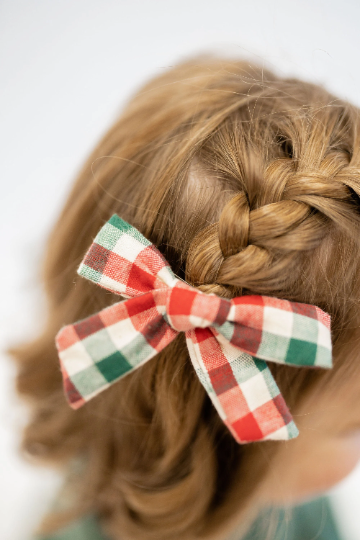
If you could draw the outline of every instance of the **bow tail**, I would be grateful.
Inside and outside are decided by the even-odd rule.
[[[265,361],[256,358],[233,346],[221,336],[216,334],[208,328],[198,328],[186,332],[186,338],[191,360],[199,378],[223,421],[239,444],[260,440],[287,440],[298,436],[298,430],[276,383]]]
[[[159,307],[155,305],[151,292],[136,298],[132,298],[115,304],[81,321],[64,327],[56,336],[56,343],[58,350],[65,394],[69,403],[73,409],[79,408],[86,402],[135,369],[139,367],[161,351],[168,344],[175,338],[178,333],[170,327],[164,318]]]

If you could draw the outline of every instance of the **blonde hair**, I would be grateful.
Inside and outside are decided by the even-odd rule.
[[[360,111],[316,85],[289,78],[280,78],[269,70],[243,62],[202,56],[176,66],[142,87],[92,153],[78,177],[48,242],[43,274],[48,301],[48,316],[43,334],[34,341],[13,351],[18,363],[17,390],[32,401],[33,416],[24,434],[23,449],[41,460],[65,464],[77,456],[83,456],[85,469],[77,483],[79,505],[66,517],[50,516],[43,528],[49,530],[87,510],[95,510],[108,533],[124,540],[155,540],[205,538],[222,538],[232,521],[249,516],[259,486],[280,443],[270,441],[238,446],[220,419],[192,367],[182,334],[157,356],[75,412],[64,399],[54,336],[62,326],[87,316],[120,299],[76,275],[76,269],[100,227],[115,212],[140,230],[165,256],[175,273],[200,289],[230,298],[242,294],[264,294],[317,305],[331,315],[335,367],[331,372],[277,365],[269,366],[292,412],[310,391],[351,373],[353,344],[358,325],[360,216]]]

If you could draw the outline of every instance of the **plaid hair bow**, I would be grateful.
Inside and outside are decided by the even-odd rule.
[[[166,347],[180,332],[184,332],[192,363],[199,378],[223,421],[239,444],[268,439],[290,439],[298,435],[298,431],[286,404],[266,363],[270,361],[287,364],[328,368],[332,367],[330,324],[330,316],[316,306],[259,295],[237,297],[229,301],[214,294],[205,294],[175,276],[162,254],[136,229],[115,214],[100,230],[77,271],[80,275],[127,299],[106,308],[96,314],[60,330],[56,338],[66,396],[71,406],[76,409],[119,379],[139,367]]]

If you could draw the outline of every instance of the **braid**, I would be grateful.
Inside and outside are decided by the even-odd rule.
[[[261,188],[255,196],[251,193],[252,185],[246,186],[246,179],[241,179],[244,190],[235,194],[223,207],[218,221],[202,230],[193,240],[188,254],[186,279],[206,292],[213,292],[229,297],[249,291],[256,291],[262,294],[269,294],[298,278],[304,258],[304,252],[318,248],[333,227],[354,236],[354,200],[352,192],[359,193],[359,170],[355,172],[340,159],[337,152],[325,158],[317,171],[295,171],[295,161],[284,158],[273,161],[265,169]]]

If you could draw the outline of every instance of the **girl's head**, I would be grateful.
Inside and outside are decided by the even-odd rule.
[[[19,361],[18,390],[33,399],[34,416],[24,435],[25,450],[44,459],[63,463],[80,456],[85,468],[79,488],[79,512],[92,507],[115,539],[222,538],[239,520],[245,525],[260,505],[292,503],[322,492],[350,472],[360,457],[360,400],[356,401],[360,382],[357,352],[360,291],[360,117],[358,109],[332,96],[321,87],[294,79],[283,79],[269,71],[250,64],[205,57],[182,63],[143,87],[90,156],[78,178],[49,241],[44,269],[49,315],[42,337],[15,352]],[[300,431],[299,438],[284,442],[261,442],[239,446],[220,419],[191,364],[182,333],[165,350],[77,411],[70,409],[64,397],[54,337],[61,327],[93,313],[120,299],[76,275],[76,269],[100,227],[114,212],[133,225],[161,250],[176,274],[202,291],[229,298],[250,294],[261,294],[316,305],[331,315],[334,368],[329,371],[268,363]]]

